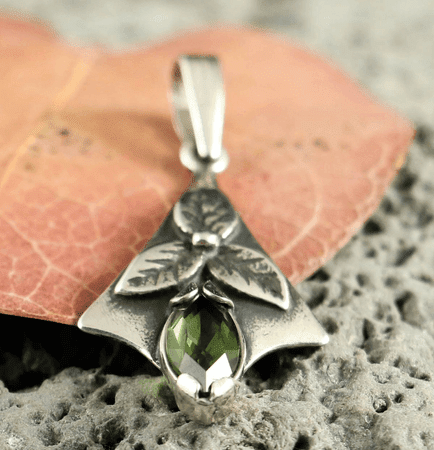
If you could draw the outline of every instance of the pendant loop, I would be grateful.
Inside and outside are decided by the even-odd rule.
[[[227,167],[229,159],[227,153],[222,146],[222,139],[224,118],[225,95],[222,75],[218,59],[214,56],[192,55],[182,55],[176,61],[173,69],[172,98],[174,109],[173,119],[176,130],[182,142],[180,153],[181,162],[189,169],[195,173],[210,170],[215,173],[219,173]]]

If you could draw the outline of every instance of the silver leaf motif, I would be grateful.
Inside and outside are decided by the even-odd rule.
[[[194,248],[191,250],[187,249],[184,243],[180,241],[174,241],[168,243],[160,244],[145,250],[137,256],[130,264],[118,282],[115,288],[115,293],[125,295],[144,294],[175,286],[188,281],[194,277],[204,266],[205,260],[203,252]]]
[[[220,238],[225,239],[234,231],[238,223],[238,216],[227,198],[218,189],[202,188],[191,191],[185,193],[176,204],[173,211],[173,217],[176,224],[185,234],[191,236],[195,233],[204,232],[209,232],[217,234]]]
[[[237,245],[230,245],[221,247],[218,255],[207,262],[207,266],[211,274],[218,280],[244,293],[256,298],[276,305],[283,309],[288,309],[290,302],[290,293],[287,281],[285,277],[272,260],[257,251]]]

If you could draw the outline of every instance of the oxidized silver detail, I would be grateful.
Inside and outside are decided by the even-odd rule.
[[[276,265],[268,258],[252,249],[237,245],[222,246],[216,257],[208,261],[207,266],[212,276],[216,279],[246,294],[259,299],[276,305],[283,309],[288,309],[290,300],[290,294],[286,279]]]
[[[202,290],[203,292],[206,297],[218,303],[226,305],[230,307],[230,308],[234,308],[234,304],[232,300],[230,299],[219,289],[212,283],[212,282],[208,281],[203,285]]]
[[[173,307],[181,305],[183,307],[187,306],[197,299],[199,295],[199,289],[196,283],[190,283],[187,287],[182,290],[174,297],[169,301],[169,305]]]
[[[207,266],[211,278],[259,300],[271,303],[285,310],[289,308],[290,296],[286,278],[270,258],[254,249],[235,244],[221,245],[221,239],[236,239],[238,217],[229,203],[222,202],[223,195],[215,189],[198,189],[184,194],[174,208],[173,214],[175,230],[180,231],[180,224],[184,225],[181,235],[182,241],[174,241],[145,249],[128,267],[115,288],[115,293],[126,295],[149,293],[175,286],[185,286],[187,282],[194,280],[204,283],[203,269]],[[211,198],[218,199],[213,202],[206,202]],[[190,205],[182,209],[179,205]],[[208,226],[212,232],[205,231]],[[205,202],[201,206],[200,198]],[[194,201],[189,202],[194,197]]]
[[[184,284],[193,279],[196,274],[202,269],[206,260],[205,253],[199,249],[193,248],[190,251],[182,241],[174,241],[167,243],[158,245],[147,249],[136,257],[130,264],[117,284],[115,289],[115,293],[125,295],[144,294]]]
[[[227,167],[228,156],[221,144],[224,112],[224,90],[218,62],[216,57],[182,56],[175,65],[173,79],[174,122],[182,141],[180,155],[182,163],[194,172],[194,183],[180,199],[145,248],[126,269],[86,311],[79,320],[78,326],[85,331],[117,338],[134,347],[162,371],[171,383],[179,408],[193,419],[206,424],[215,422],[230,414],[237,383],[244,372],[263,356],[277,349],[300,346],[325,345],[330,338],[290,283],[253,237],[224,194],[218,190],[214,175]],[[182,373],[178,376],[173,372],[166,355],[167,330],[175,314],[189,307],[201,295],[225,309],[233,322],[240,339],[240,357],[237,369],[230,378],[220,373],[201,395],[201,383],[190,374]]]
[[[238,222],[238,215],[235,211],[227,198],[220,192],[216,189],[196,189],[190,192],[186,192],[175,205],[173,214],[175,223],[184,234],[190,236],[196,233],[213,233],[219,236],[221,240],[227,239],[236,229]]]

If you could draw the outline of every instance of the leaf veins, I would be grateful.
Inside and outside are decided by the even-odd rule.
[[[269,293],[273,296],[283,299],[281,282],[278,275],[265,257],[259,256],[252,256],[253,252],[243,248],[238,248],[222,247],[219,255],[214,260],[219,266],[220,271],[226,272],[229,277],[235,274],[239,275],[249,286],[253,282],[262,289],[264,293]]]

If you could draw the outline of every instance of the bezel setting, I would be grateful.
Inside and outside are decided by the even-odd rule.
[[[161,369],[171,385],[178,406],[181,411],[193,419],[207,425],[221,420],[229,414],[231,407],[232,401],[236,394],[237,382],[243,374],[246,360],[246,344],[242,331],[233,314],[234,306],[233,302],[219,289],[212,282],[208,281],[199,287],[194,282],[172,299],[169,304],[172,308],[160,335],[159,350]],[[240,352],[238,365],[231,377],[222,376],[211,383],[207,391],[203,391],[201,383],[191,375],[187,373],[176,374],[169,361],[166,349],[168,329],[177,314],[186,309],[202,296],[219,308],[223,308],[235,326],[240,347]]]

